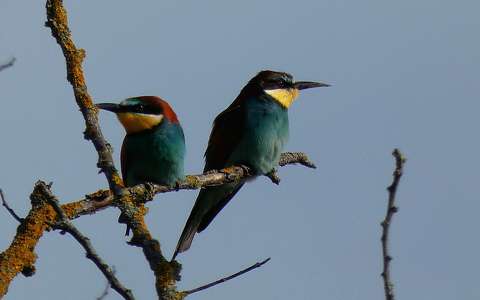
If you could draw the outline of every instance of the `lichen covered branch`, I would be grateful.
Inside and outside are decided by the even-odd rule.
[[[126,189],[131,196],[137,201],[142,201],[146,202],[151,201],[156,194],[184,190],[194,190],[209,186],[221,185],[254,176],[248,172],[248,168],[238,166],[234,166],[228,168],[203,174],[191,175],[187,175],[185,179],[173,186],[159,185],[150,183],[137,185]],[[114,198],[108,190],[101,190],[91,194],[86,195],[85,199],[79,200],[66,205],[71,209],[76,210],[72,217],[75,218],[87,214],[91,214],[108,207],[111,206]],[[312,168],[316,166],[310,161],[305,153],[299,152],[287,152],[281,154],[280,166],[284,166],[298,164]]]
[[[389,251],[389,239],[390,227],[393,216],[398,210],[398,208],[395,203],[396,198],[396,194],[401,177],[403,173],[403,170],[406,159],[398,149],[394,149],[392,154],[395,158],[396,166],[393,175],[393,180],[391,184],[387,189],[389,194],[385,219],[381,222],[382,230],[381,242],[382,246],[383,268],[381,275],[383,279],[386,300],[394,300],[395,298],[392,280],[391,281],[390,264],[392,257]]]
[[[18,226],[16,234],[11,244],[5,251],[0,254],[0,298],[7,293],[9,285],[14,277],[21,272],[26,276],[32,276],[35,272],[34,264],[36,260],[36,255],[34,251],[36,245],[46,229],[50,226],[47,224],[55,221],[55,213],[52,207],[45,202],[39,187],[39,183],[37,183],[30,197],[32,206],[30,211],[22,223]]]
[[[83,72],[82,65],[83,60],[86,54],[83,49],[77,49],[72,39],[69,27],[68,26],[67,13],[64,7],[62,0],[47,0],[46,5],[47,19],[46,26],[50,28],[52,35],[60,46],[66,61],[67,78],[72,86],[75,98],[85,120],[86,130],[85,128],[84,136],[87,140],[91,140],[94,145],[99,157],[97,165],[106,176],[110,185],[110,189],[116,193],[123,187],[122,181],[114,165],[112,157],[112,152],[102,133],[98,122],[97,111],[88,92]]]
[[[32,208],[22,224],[18,227],[16,236],[8,248],[0,254],[0,296],[5,294],[12,279],[20,272],[27,274],[32,273],[36,256],[34,252],[35,247],[44,232],[55,219],[55,213],[50,205],[45,205],[37,198],[39,181],[35,186],[32,196]],[[185,180],[174,187],[148,184],[135,186],[127,189],[127,193],[138,197],[139,201],[147,201],[153,199],[154,193],[163,193],[185,189],[191,190],[213,185],[219,185],[250,176],[244,167],[231,167],[220,171],[197,175],[188,175]],[[61,205],[61,207],[67,218],[71,220],[84,215],[89,215],[113,206],[114,198],[109,190],[101,190],[87,195],[84,199]],[[158,242],[150,241],[143,243],[138,241],[152,261],[151,266],[158,271],[164,268],[171,270],[171,277],[178,276],[178,268],[170,266],[154,250],[159,247]],[[282,166],[299,163],[303,165],[308,159],[304,153],[288,153],[281,156]]]

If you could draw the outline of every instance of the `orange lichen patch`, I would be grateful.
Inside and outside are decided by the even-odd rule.
[[[143,240],[147,240],[151,239],[151,236],[148,229],[144,219],[144,215],[146,214],[148,209],[142,204],[140,204],[137,206],[133,206],[133,203],[129,202],[129,208],[126,209],[132,211],[132,225],[133,236],[133,240],[139,241]]]
[[[122,179],[118,174],[114,174],[111,179],[115,185],[124,187],[124,184]]]
[[[68,22],[67,13],[63,5],[61,0],[51,0],[47,2],[47,24],[52,28],[52,32],[58,43],[62,48],[67,64],[68,74],[68,78],[74,88],[79,88],[82,90],[86,91],[85,85],[85,81],[81,64],[85,56],[85,51],[82,49],[77,49],[71,37],[70,31],[68,27]],[[90,98],[86,92],[80,92],[82,96],[81,102],[88,107],[93,108],[93,104]]]
[[[183,299],[184,295],[181,295],[176,289],[176,274],[178,270],[175,269],[170,262],[166,261],[161,261],[163,262],[159,263],[154,271],[156,279],[155,286],[156,284],[156,289],[165,292],[169,290],[171,295],[170,294],[171,299]]]
[[[44,205],[34,206],[22,224],[18,227],[17,232],[9,248],[0,254],[0,298],[8,292],[8,287],[12,279],[19,273],[27,269],[34,270],[34,265],[36,258],[34,251],[36,245],[46,229],[48,228],[48,223],[54,221],[57,215],[49,205],[43,204]]]
[[[81,202],[83,201],[79,201],[77,202],[69,203],[61,206],[63,211],[65,212],[66,216],[70,219],[74,217],[79,213],[77,212],[84,210],[85,208],[85,203]]]

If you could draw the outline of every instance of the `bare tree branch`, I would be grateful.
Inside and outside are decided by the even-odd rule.
[[[209,288],[222,283],[230,280],[248,272],[252,270],[260,267],[269,261],[272,258],[268,258],[264,260],[265,261],[255,263],[249,267],[229,276],[220,279],[211,283],[201,286],[197,288],[181,292],[182,293],[186,295],[189,295]]]
[[[2,201],[2,204],[14,219],[21,223],[25,220],[24,219],[18,216],[15,212],[9,205],[6,200],[5,196],[2,189],[0,187],[0,197]]]
[[[386,300],[394,300],[395,296],[390,273],[390,264],[392,257],[389,252],[389,231],[393,216],[398,210],[398,208],[395,204],[397,190],[403,170],[406,159],[398,149],[394,149],[392,154],[395,158],[396,166],[393,175],[393,180],[391,184],[387,189],[389,193],[387,209],[385,219],[381,222],[382,230],[381,243],[382,241],[383,268],[383,272],[381,273],[384,283],[385,296]]]
[[[1,64],[0,65],[0,72],[3,71],[3,70],[13,66],[16,60],[15,56],[14,58],[13,56],[8,62]]]
[[[135,299],[131,291],[122,284],[115,275],[113,270],[110,267],[98,254],[91,243],[89,238],[82,234],[68,219],[68,218],[60,206],[58,200],[51,191],[49,186],[43,182],[39,182],[38,185],[46,200],[54,209],[57,215],[58,219],[57,223],[52,224],[52,228],[61,230],[70,234],[77,240],[87,253],[86,257],[96,265],[104,275],[114,290],[118,292],[124,299],[131,300]]]

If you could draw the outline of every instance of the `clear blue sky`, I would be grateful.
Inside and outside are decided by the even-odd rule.
[[[261,69],[287,70],[300,80],[320,80],[334,84],[331,88],[305,91],[290,110],[291,138],[286,150],[307,152],[319,167],[315,170],[292,166],[280,169],[281,185],[277,187],[262,177],[244,188],[205,232],[197,236],[191,250],[178,257],[184,267],[180,288],[189,289],[231,273],[266,257],[273,257],[267,265],[240,278],[191,297],[195,299],[383,299],[379,224],[384,215],[393,162],[390,151],[397,146],[409,157],[398,195],[399,210],[392,228],[393,277],[398,299],[479,299],[478,279],[480,244],[478,237],[480,203],[477,189],[480,169],[479,115],[480,41],[478,37],[480,3],[476,1],[344,1],[340,0],[264,1],[86,1],[67,1],[71,28],[77,45],[86,49],[85,71],[89,91],[96,101],[118,101],[134,95],[160,95],[172,104],[184,126],[188,150],[186,165],[187,173],[198,173],[203,167],[203,155],[213,118],[232,101],[246,81]],[[0,5],[0,62],[14,56],[18,59],[14,67],[0,73],[0,184],[13,207],[23,216],[30,207],[28,197],[37,178],[54,182],[53,190],[64,203],[106,186],[105,176],[97,174],[95,148],[81,137],[85,125],[74,101],[71,87],[66,80],[64,58],[45,25],[44,1],[4,1]],[[38,245],[37,273],[33,278],[16,277],[5,299],[94,299],[104,288],[105,280],[71,237],[48,232]],[[141,299],[155,299],[152,275],[140,251],[125,244],[123,225],[116,224],[118,210],[110,209],[95,215],[82,217],[74,223],[91,238],[99,253],[116,268],[119,278]],[[184,191],[158,196],[149,205],[148,224],[170,257],[197,193]],[[113,115],[102,113],[101,122],[106,138],[114,146],[116,165],[124,132]],[[17,223],[1,208],[0,213],[0,250],[6,248],[15,232]],[[119,299],[112,290],[108,299]]]

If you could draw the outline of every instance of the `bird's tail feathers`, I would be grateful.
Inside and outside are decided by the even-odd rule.
[[[212,221],[215,217],[239,190],[243,186],[244,182],[237,183],[233,183],[202,189],[199,194],[181,235],[174,254],[172,260],[177,256],[177,254],[185,251],[189,249],[196,233],[203,231]]]
[[[173,261],[177,255],[178,254],[185,251],[189,249],[192,243],[194,237],[196,233],[200,222],[199,221],[196,215],[195,210],[192,210],[192,212],[189,217],[183,230],[179,240],[175,251],[173,255],[172,260]]]

